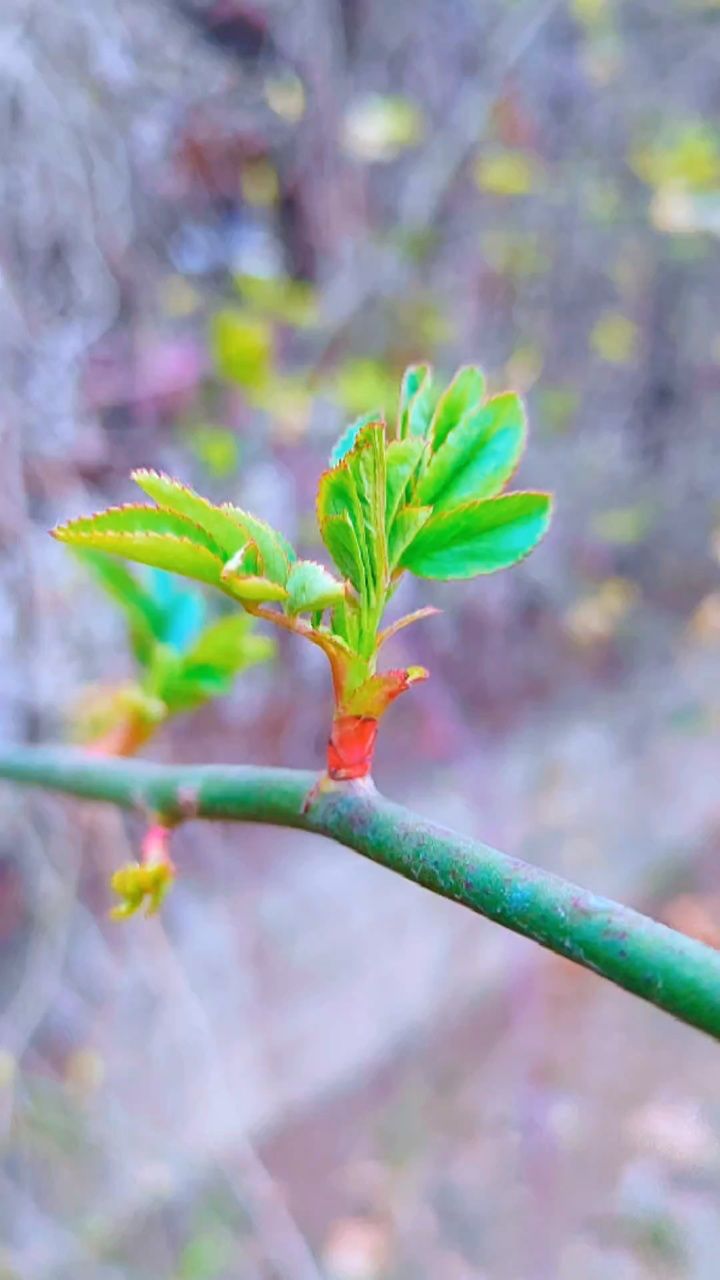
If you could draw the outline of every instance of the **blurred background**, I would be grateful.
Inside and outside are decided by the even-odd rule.
[[[413,584],[407,601],[439,605],[444,613],[394,640],[393,663],[424,662],[433,680],[394,707],[383,725],[376,774],[380,788],[430,816],[642,908],[720,946],[720,534],[718,398],[720,391],[720,7],[716,0],[174,0],[4,0],[0,24],[0,440],[0,734],[4,741],[57,741],[87,736],[87,713],[135,677],[122,614],[85,566],[46,536],[54,521],[131,498],[130,467],[151,465],[266,516],[312,555],[321,555],[311,511],[316,478],[343,423],[377,405],[392,412],[401,368],[426,357],[446,374],[468,359],[486,367],[492,388],[526,393],[532,429],[520,487],[553,487],[557,514],[547,542],[518,570],[468,584]],[[2,786],[0,807],[0,1278],[23,1280],[717,1280],[720,1245],[720,1088],[715,1045],[625,994],[328,843],[290,831],[191,824],[173,839],[181,876],[159,919],[109,923],[109,874],[137,852],[143,824],[108,810]],[[323,659],[291,640],[215,701],[161,729],[144,750],[156,759],[320,766],[328,722],[330,689]]]

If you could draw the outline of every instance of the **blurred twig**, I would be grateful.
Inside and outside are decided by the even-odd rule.
[[[251,1141],[233,1130],[231,1118],[235,1109],[236,1090],[231,1087],[213,1028],[201,1001],[196,995],[176,951],[161,922],[156,919],[154,927],[156,945],[153,954],[153,971],[162,974],[175,999],[175,1011],[182,1010],[182,1014],[196,1030],[208,1054],[212,1055],[214,1085],[222,1101],[221,1108],[233,1137],[223,1147],[215,1152],[217,1165],[222,1169],[234,1194],[250,1217],[262,1252],[282,1280],[322,1280],[321,1273],[311,1251],[284,1200],[281,1190],[269,1173]]]
[[[558,6],[559,0],[529,0],[525,5],[514,6],[491,41],[492,50],[486,62],[492,69],[489,78],[478,83],[473,81],[459,96],[442,130],[437,132],[410,173],[398,200],[396,224],[407,234],[427,230],[438,218],[451,187],[482,134],[493,106],[507,77],[531,47]],[[374,298],[400,292],[417,270],[417,264],[401,256],[396,250],[371,243],[362,248],[332,280],[324,295],[324,318],[331,337],[323,343],[316,362],[321,363],[325,355],[327,341],[335,343],[339,334]]]
[[[57,991],[70,930],[81,862],[77,839],[73,840],[60,805],[52,805],[53,848],[61,848],[62,872],[52,859],[39,833],[31,823],[25,824],[23,851],[35,865],[34,879],[37,905],[22,975],[16,991],[4,1007],[0,1016],[0,1046],[4,1054],[10,1054],[15,1061],[20,1060],[52,1004]],[[0,1140],[5,1139],[12,1123],[15,1100],[15,1079],[0,1094]]]
[[[507,77],[531,47],[558,6],[560,0],[529,0],[527,4],[512,7],[511,13],[503,22],[491,43],[487,61],[491,70],[490,79],[476,83],[473,79],[459,96],[442,129],[423,150],[418,162],[412,170],[401,194],[398,212],[399,225],[410,230],[421,230],[431,225],[438,215],[450,188],[481,137],[494,103]]]

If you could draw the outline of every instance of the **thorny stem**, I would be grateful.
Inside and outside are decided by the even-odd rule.
[[[306,812],[302,805],[315,775],[293,770],[214,766],[162,766],[142,761],[100,760],[85,753],[41,748],[21,748],[0,753],[0,777],[131,808],[150,809],[170,822],[187,816],[189,796],[193,799],[192,813],[200,818],[258,822],[304,830],[327,836],[431,891],[483,915],[602,976],[720,1041],[720,953],[627,907],[595,895],[552,874],[424,820],[379,795],[368,782],[325,788]]]

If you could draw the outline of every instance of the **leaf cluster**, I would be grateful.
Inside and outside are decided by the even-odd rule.
[[[472,577],[516,564],[532,550],[548,526],[552,501],[547,493],[501,493],[520,462],[526,441],[526,418],[520,397],[513,392],[486,398],[484,376],[472,365],[462,369],[446,388],[434,380],[427,365],[408,368],[403,380],[394,437],[388,441],[386,426],[369,415],[348,427],[331,454],[331,469],[321,480],[318,507],[321,532],[331,554],[359,589],[363,570],[373,574],[383,567],[394,577],[406,569],[421,577],[447,580]],[[347,537],[337,532],[341,526],[332,520],[338,516],[357,533],[358,550],[349,565],[346,553]],[[362,503],[373,508],[370,519]]]
[[[158,570],[134,571],[102,551],[77,547],[78,555],[107,595],[119,606],[125,616],[129,642],[138,672],[134,681],[86,702],[97,730],[113,729],[113,721],[130,720],[135,727],[135,745],[146,740],[157,727],[175,715],[195,710],[207,702],[229,692],[236,677],[247,668],[272,658],[276,648],[271,638],[256,634],[251,617],[242,612],[209,619],[206,603],[198,592],[177,586],[170,574]]]
[[[337,703],[344,705],[374,676],[377,651],[387,635],[430,610],[422,610],[381,632],[382,615],[404,572],[438,580],[465,579],[514,565],[530,553],[549,526],[551,503],[548,493],[504,491],[526,447],[526,421],[522,403],[514,392],[487,398],[483,373],[473,365],[461,369],[447,386],[435,380],[427,365],[409,367],[403,378],[396,421],[391,429],[373,413],[348,426],[336,444],[318,486],[317,513],[320,535],[339,575],[314,560],[299,558],[284,536],[257,517],[231,503],[215,505],[172,478],[149,470],[135,471],[134,480],[155,505],[126,505],[72,521],[54,530],[55,536],[80,548],[108,553],[185,576],[217,588],[246,610],[306,636],[325,650],[333,668]],[[132,614],[138,654],[158,633],[152,630],[154,608],[129,577],[117,577],[114,592]],[[194,649],[174,697],[184,697],[206,662]]]

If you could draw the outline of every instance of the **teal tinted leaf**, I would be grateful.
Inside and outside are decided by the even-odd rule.
[[[432,516],[406,550],[401,562],[403,566],[419,576],[444,580],[467,578],[496,571],[514,564],[527,556],[547,530],[551,512],[551,497],[542,493],[515,493],[483,501],[469,503]]]
[[[397,432],[398,437],[403,438],[409,433],[409,412],[411,403],[415,398],[423,383],[431,378],[430,366],[426,364],[409,366],[404,372],[401,384],[398,413]]]
[[[381,421],[382,415],[378,412],[374,411],[359,418],[347,427],[341,435],[332,450],[329,460],[330,467],[334,467],[341,462],[354,446],[358,435],[362,428],[372,423]]]
[[[432,376],[429,374],[424,380],[410,403],[408,410],[408,435],[425,438],[428,433],[440,392],[440,387],[433,382]]]
[[[405,550],[428,520],[432,514],[432,507],[413,507],[407,506],[400,509],[391,528],[388,541],[388,555],[391,570],[399,563]]]
[[[409,437],[402,440],[396,440],[388,444],[386,451],[387,487],[386,521],[389,529],[400,505],[405,499],[410,483],[419,470],[426,445],[422,439]]]
[[[469,411],[457,426],[450,431],[441,447],[433,455],[418,486],[417,495],[418,502],[433,504],[438,511],[470,501],[491,497],[498,493],[516,469],[525,446],[526,424],[522,402],[514,392],[492,397],[482,408]]]
[[[343,583],[339,581],[323,566],[313,561],[299,560],[292,566],[287,583],[288,598],[286,607],[289,613],[311,612],[331,607],[343,600],[345,592]]]
[[[157,569],[151,569],[148,574],[148,585],[154,603],[162,615],[162,623],[158,638],[179,651],[185,650],[201,629],[206,616],[206,607],[204,599],[198,592],[189,590],[171,574]]]
[[[481,370],[474,366],[465,366],[459,370],[439,399],[432,418],[431,435],[433,449],[437,449],[443,442],[451,430],[458,425],[468,410],[480,408],[485,392],[485,379]]]

